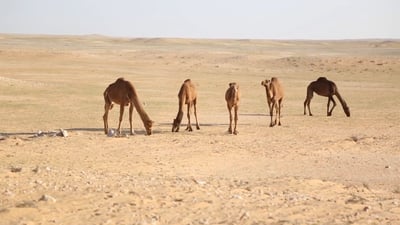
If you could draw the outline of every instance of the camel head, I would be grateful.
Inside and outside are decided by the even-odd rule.
[[[172,132],[179,132],[179,129],[182,121],[183,115],[184,114],[183,111],[179,111],[176,118],[173,121]]]
[[[147,135],[151,135],[152,133],[152,128],[154,121],[150,120],[148,121],[147,121],[144,123]]]
[[[271,82],[270,80],[266,79],[267,80],[263,80],[261,83],[262,86],[269,87],[269,86]]]
[[[231,82],[230,84],[229,82],[229,87],[234,86],[238,85],[237,84],[236,82]]]

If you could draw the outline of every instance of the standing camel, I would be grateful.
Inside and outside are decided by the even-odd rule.
[[[325,77],[319,77],[317,80],[310,83],[307,88],[307,94],[306,98],[304,102],[304,115],[306,115],[306,106],[307,106],[309,113],[310,116],[314,115],[311,113],[310,106],[311,99],[313,98],[313,94],[314,92],[322,96],[328,97],[327,110],[327,116],[331,116],[332,114],[333,109],[335,108],[336,104],[335,100],[333,99],[333,95],[336,95],[340,102],[347,117],[350,117],[350,110],[345,101],[341,96],[335,83],[329,80]],[[330,103],[332,101],[333,105],[331,109],[329,109],[330,107]]]
[[[266,90],[267,100],[268,105],[271,119],[270,126],[271,127],[275,126],[276,124],[281,125],[280,119],[282,104],[283,99],[284,95],[283,87],[281,85],[277,77],[272,77],[271,80],[265,80],[261,82],[261,85],[265,87]],[[274,121],[273,119],[273,114],[274,108],[276,112],[275,119]]]
[[[235,83],[229,83],[229,87],[226,92],[225,95],[225,99],[227,103],[227,107],[229,112],[230,123],[228,131],[230,134],[234,134],[237,135],[238,133],[237,129],[238,113],[240,95],[239,86]],[[234,128],[232,131],[232,119],[233,121],[232,109],[234,109],[234,119],[235,125],[234,123]]]
[[[191,131],[193,131],[191,124],[190,117],[192,105],[194,108],[194,113],[196,121],[196,127],[198,131],[200,129],[197,117],[197,108],[196,110],[197,95],[196,90],[194,85],[191,81],[190,79],[186,79],[182,85],[178,94],[179,103],[179,107],[178,112],[176,117],[173,121],[172,132],[178,132],[182,121],[183,115],[184,114],[183,110],[185,103],[187,106],[187,114],[188,122],[186,130]]]
[[[119,135],[121,135],[121,124],[123,116],[124,111],[124,107],[129,105],[129,114],[130,130],[130,134],[133,135],[134,133],[132,126],[132,113],[135,106],[147,132],[147,135],[151,135],[153,122],[144,110],[142,105],[138,98],[137,93],[133,85],[128,81],[124,80],[124,78],[118,78],[115,82],[111,84],[105,89],[104,93],[105,107],[104,105],[105,112],[103,117],[104,123],[104,130],[105,134],[108,134],[108,113],[113,107],[113,103],[120,104],[120,112],[118,128],[117,130]]]

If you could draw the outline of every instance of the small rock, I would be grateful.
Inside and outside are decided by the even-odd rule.
[[[114,137],[115,135],[115,130],[113,129],[109,129],[108,132],[107,136],[110,137]]]
[[[386,169],[390,169],[391,167],[388,165],[385,166]]]
[[[40,170],[39,166],[36,166],[32,171],[32,172],[37,173],[41,172],[40,171]]]
[[[240,217],[240,220],[249,219],[250,218],[250,214],[248,212],[244,212]]]
[[[39,201],[54,202],[55,204],[56,200],[54,197],[53,197],[49,195],[45,195],[47,194],[43,195],[42,196],[39,200]]]
[[[61,129],[60,130],[60,135],[63,137],[68,137],[68,134],[67,130]]]
[[[203,186],[204,185],[207,183],[206,181],[195,179],[192,180],[199,185]]]
[[[365,206],[363,209],[363,211],[367,212],[372,208],[369,206]]]
[[[14,173],[21,172],[22,170],[22,168],[20,167],[11,167],[10,171]]]

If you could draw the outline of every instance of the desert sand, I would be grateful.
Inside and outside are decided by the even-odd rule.
[[[400,224],[400,40],[364,40],[318,41],[163,39],[114,38],[99,36],[39,36],[1,34],[0,39],[0,224],[270,224]],[[155,122],[152,136],[147,136],[138,114],[134,113],[135,136],[126,135],[129,127],[127,109],[124,116],[122,137],[109,137],[103,133],[104,89],[120,76],[133,82],[146,111]],[[351,117],[346,117],[339,103],[330,118],[326,116],[327,97],[314,96],[311,105],[314,117],[302,115],[307,84],[321,76],[334,80],[351,110]],[[178,91],[183,80],[191,78],[198,90],[198,113],[201,130],[185,132],[186,116],[180,132],[171,133],[172,121],[178,110]],[[282,125],[270,128],[265,91],[259,82],[273,76],[279,77],[285,91],[281,119]],[[224,96],[230,82],[236,82],[240,85],[241,97],[237,135],[228,134],[229,117]],[[110,128],[117,128],[119,108],[115,106],[109,115]],[[60,129],[66,129],[68,137],[56,136]]]

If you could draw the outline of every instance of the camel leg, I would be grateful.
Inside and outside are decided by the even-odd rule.
[[[270,127],[272,127],[276,124],[273,123],[273,112],[276,105],[276,104],[277,103],[273,102],[271,107],[270,114],[270,119],[271,117],[270,123]]]
[[[119,135],[121,135],[121,123],[123,118],[124,108],[124,104],[121,104],[120,107],[120,111],[119,124],[117,130]]]
[[[304,102],[304,115],[306,115],[306,105],[307,107],[309,112],[309,116],[313,116],[313,113],[312,115],[310,107],[311,99],[313,98],[313,94],[311,91],[311,93],[308,91],[306,98]]]
[[[279,100],[277,103],[276,101],[275,108],[275,116],[274,125],[277,125],[278,123],[278,116],[280,104]]]
[[[232,111],[232,107],[230,107],[229,103],[227,106],[229,114],[229,122],[230,120],[228,131],[231,135],[232,133],[232,124],[233,118]]]
[[[306,115],[306,107],[308,102],[308,98],[306,98],[304,102],[304,115]]]
[[[108,114],[110,109],[110,105],[106,103],[104,107],[105,108],[105,112],[103,116],[104,126],[104,130],[105,134],[108,134]]]
[[[313,116],[313,115],[310,108],[311,99],[308,99],[307,103],[307,107],[309,112],[309,116]]]
[[[133,103],[130,103],[129,111],[129,115],[130,129],[130,135],[134,135],[134,132],[132,124],[133,118],[133,111],[134,107]]]
[[[280,100],[278,104],[278,111],[277,115],[278,119],[278,126],[281,126],[281,120],[280,122],[281,112],[282,104],[282,100]]]
[[[194,106],[193,104],[194,108],[194,113],[196,121],[196,129],[199,130],[200,129],[197,116],[197,112],[196,101],[194,101]]]
[[[191,110],[191,105],[189,102],[187,105],[187,116],[188,122],[186,130],[188,130],[190,133],[192,130],[190,118]]]
[[[233,134],[237,135],[238,133],[237,128],[238,114],[238,108],[237,104],[234,108],[235,112],[235,122]]]
[[[336,103],[332,96],[328,97],[327,112],[327,116],[331,116],[332,114],[332,112],[336,105]],[[330,106],[330,102],[332,101],[333,105],[331,109],[329,111]]]

